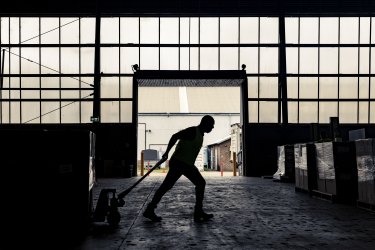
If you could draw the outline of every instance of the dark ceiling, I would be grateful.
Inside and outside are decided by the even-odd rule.
[[[11,0],[6,2],[4,1],[0,9],[0,15],[5,16],[93,16],[98,8],[103,16],[108,16],[112,15],[119,16],[275,16],[284,13],[288,16],[373,16],[375,9],[375,0],[131,0],[43,0]]]

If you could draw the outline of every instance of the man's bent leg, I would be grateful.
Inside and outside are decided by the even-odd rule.
[[[175,166],[171,166],[163,182],[155,193],[151,202],[149,203],[152,205],[156,207],[159,202],[166,192],[170,190],[181,176],[182,175]]]
[[[170,164],[170,169],[167,174],[163,182],[155,193],[152,200],[148,205],[143,214],[145,217],[150,219],[153,221],[160,221],[161,217],[157,216],[154,211],[161,199],[167,191],[171,189],[179,178],[180,178],[182,174],[177,170],[179,169],[175,167],[171,165]]]
[[[203,203],[205,188],[206,182],[205,180],[197,168],[197,167],[193,166],[189,166],[189,167],[185,166],[183,174],[195,185],[196,195],[196,201],[194,215],[194,220],[198,222],[205,221],[213,217],[213,215],[211,214],[206,214],[203,210]]]

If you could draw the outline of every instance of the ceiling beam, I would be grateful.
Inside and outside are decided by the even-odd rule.
[[[278,16],[281,12],[286,16],[373,16],[375,12],[375,1],[371,0],[137,0],[133,1],[127,0],[33,0],[12,0],[1,6],[0,11],[0,16],[95,16],[98,4],[100,11],[103,16],[208,16]]]

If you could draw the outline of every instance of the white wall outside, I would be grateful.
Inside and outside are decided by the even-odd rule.
[[[141,151],[145,149],[145,125],[141,123],[146,123],[146,129],[152,132],[146,132],[146,148],[155,149],[164,152],[171,136],[175,133],[190,126],[195,126],[199,124],[201,119],[205,114],[199,114],[195,115],[191,114],[180,114],[176,115],[160,114],[145,115],[139,114],[138,119],[138,146],[137,159],[140,160],[141,156]],[[211,114],[215,120],[215,128],[209,133],[205,134],[202,148],[220,139],[230,135],[231,131],[231,125],[240,122],[240,114]],[[202,149],[197,159],[196,165],[199,169],[203,169],[204,162],[203,151]],[[169,157],[174,153],[174,146],[170,152]]]

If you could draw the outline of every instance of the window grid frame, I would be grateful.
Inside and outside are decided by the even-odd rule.
[[[338,20],[338,44],[321,44],[321,17],[310,17],[318,19],[318,44],[301,44],[300,23],[302,17],[298,17],[298,44],[285,44],[286,48],[297,47],[297,66],[298,74],[291,74],[287,73],[287,77],[297,77],[297,100],[291,98],[287,98],[288,102],[297,102],[297,123],[300,123],[300,102],[304,102],[309,99],[300,99],[300,77],[318,77],[318,96],[316,100],[318,106],[317,115],[317,121],[320,122],[320,102],[337,102],[337,115],[340,116],[340,102],[344,102],[349,101],[357,103],[356,123],[360,122],[359,102],[368,102],[367,121],[369,124],[371,120],[371,103],[375,101],[371,97],[371,78],[375,76],[371,71],[372,62],[371,58],[372,48],[375,44],[372,44],[372,27],[373,17],[369,17],[369,44],[360,43],[361,31],[361,18],[357,16],[358,20],[358,44],[341,44],[341,17],[336,17]],[[197,62],[199,71],[201,68],[201,55],[200,50],[204,47],[212,47],[218,49],[218,70],[221,70],[221,48],[230,47],[237,48],[238,63],[237,68],[239,69],[241,64],[240,59],[241,57],[240,48],[245,47],[256,47],[258,51],[257,62],[258,60],[257,73],[253,74],[247,74],[248,77],[252,76],[256,76],[258,80],[258,89],[257,98],[249,98],[247,103],[251,100],[257,102],[257,121],[259,124],[260,118],[260,111],[259,102],[266,100],[263,98],[259,98],[260,82],[260,77],[273,77],[278,76],[278,73],[274,74],[260,73],[260,66],[261,56],[260,51],[262,47],[279,47],[279,43],[260,43],[261,35],[261,17],[257,17],[258,27],[258,43],[241,43],[241,24],[242,16],[231,17],[238,18],[238,42],[234,44],[224,44],[220,42],[221,32],[221,17],[218,17],[218,44],[201,44],[201,17],[198,17],[198,44],[191,44],[191,18],[197,17],[189,17],[188,33],[189,39],[189,44],[181,44],[181,17],[178,17],[178,42],[175,44],[160,44],[160,33],[161,18],[167,18],[169,17],[158,17],[158,44],[141,44],[140,35],[141,37],[141,17],[138,17],[138,44],[122,44],[120,38],[117,44],[101,44],[101,47],[117,47],[119,52],[119,63],[118,67],[120,73],[122,64],[120,48],[127,47],[138,47],[138,63],[141,68],[141,48],[154,47],[158,48],[158,68],[160,71],[161,63],[160,49],[163,47],[174,47],[178,48],[178,69],[181,69],[181,48],[188,47],[189,54],[188,61],[189,69],[191,69],[191,48],[198,48],[198,55]],[[22,44],[21,29],[22,29],[21,22],[23,17],[18,17],[18,44],[11,44],[11,17],[0,17],[9,19],[8,26],[9,44],[2,44],[2,47],[9,47],[9,50],[15,49],[22,56],[21,48],[34,48],[38,50],[39,61],[41,62],[42,54],[42,48],[57,47],[59,52],[59,71],[61,75],[48,75],[51,77],[58,77],[60,90],[58,99],[60,109],[59,114],[59,123],[62,123],[62,102],[68,100],[62,98],[61,92],[62,88],[62,78],[66,76],[78,77],[79,81],[79,123],[82,122],[82,103],[90,100],[83,100],[82,90],[84,92],[81,79],[92,74],[82,74],[82,57],[81,52],[83,47],[95,47],[95,44],[81,44],[81,18],[79,18],[78,25],[78,44],[61,43],[61,19],[64,17],[57,17],[59,22],[58,34],[58,44],[42,44],[41,35],[41,27],[42,17],[38,17],[39,29],[38,27],[39,44]],[[42,80],[45,76],[42,72],[41,65],[39,65],[39,74],[22,74],[21,58],[18,63],[19,67],[19,74],[13,74],[10,66],[8,69],[8,74],[4,74],[4,77],[9,77],[9,83],[12,77],[18,77],[19,81],[19,122],[23,123],[22,100],[28,100],[21,97],[26,88],[22,88],[24,79],[33,76],[39,77],[39,112],[41,116],[37,119],[42,123],[42,105],[45,101],[42,97]],[[324,47],[333,47],[338,49],[338,74],[320,74],[320,49]],[[300,55],[301,57],[300,49],[305,47],[318,48],[318,70],[317,74],[301,74],[300,70],[301,64]],[[357,48],[358,57],[357,74],[345,74],[340,72],[340,55],[342,47],[348,47]],[[79,52],[78,59],[79,70],[77,74],[61,74],[62,65],[61,56],[63,47],[77,47]],[[337,77],[338,84],[337,88],[338,94],[337,100],[333,98],[323,99],[320,98],[320,77]],[[340,81],[342,77],[353,77],[357,77],[357,99],[346,99],[340,98]],[[368,74],[360,74],[360,48],[369,48],[369,70]],[[360,88],[360,77],[368,77],[369,82],[368,87],[368,99],[359,98]],[[129,77],[133,74],[123,74],[109,73],[105,76],[112,77],[119,77],[118,88],[120,94],[121,92],[121,77],[125,76]],[[119,120],[121,123],[121,101],[129,101],[120,97],[115,100],[119,102]],[[11,101],[9,101],[9,107],[8,122],[12,124],[12,108]],[[118,21],[119,37],[121,37],[121,18],[127,18],[118,16]],[[3,122],[4,118],[3,99],[1,102],[1,117],[0,121]],[[11,87],[2,90],[1,97],[3,96],[3,91],[9,90],[8,95],[11,98]],[[110,101],[109,98],[102,98],[102,101]],[[278,101],[271,98],[265,98],[269,101]],[[11,66],[11,57],[9,56],[8,62]]]

